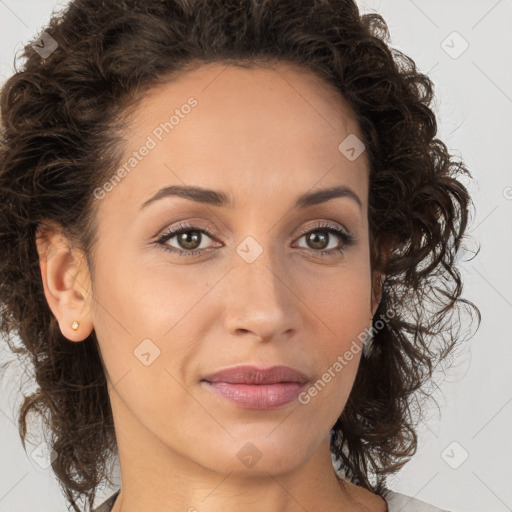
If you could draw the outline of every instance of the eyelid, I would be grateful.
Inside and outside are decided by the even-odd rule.
[[[197,218],[191,218],[188,214],[185,221],[178,218],[169,228],[168,219],[160,225],[163,225],[149,238],[153,240],[157,239],[169,232],[180,228],[180,226],[186,226],[191,228],[199,229],[203,229],[211,233],[216,232],[220,232],[219,228],[213,219],[208,218],[208,219],[199,217]],[[213,229],[205,227],[201,226],[205,224],[212,225]]]
[[[173,227],[167,228],[163,230],[160,229],[152,238],[156,238],[157,241],[172,233],[174,235],[185,229],[188,229],[192,231],[199,231],[205,233],[211,238],[215,238],[215,237],[211,229],[201,227],[198,223],[198,221],[178,221],[178,224]],[[301,237],[306,234],[315,229],[328,228],[332,228],[341,230],[348,236],[352,236],[350,230],[347,229],[342,225],[335,221],[325,220],[317,220],[315,224],[304,227],[299,234],[293,236]],[[212,221],[208,221],[213,224],[216,231],[218,231],[217,226]]]
[[[307,226],[300,232],[298,236],[300,237],[316,229],[329,228],[340,230],[349,235],[352,233],[342,225],[337,222],[328,220],[318,220],[312,225]]]

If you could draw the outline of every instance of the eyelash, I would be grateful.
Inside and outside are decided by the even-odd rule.
[[[154,242],[164,250],[180,256],[190,257],[209,251],[208,249],[190,250],[180,250],[170,247],[165,243],[176,236],[191,231],[198,232],[204,234],[213,239],[215,238],[209,231],[187,223],[183,223],[165,232]],[[341,247],[333,249],[316,251],[312,250],[315,254],[323,256],[335,256],[345,251],[345,249],[353,245],[357,242],[355,236],[341,229],[335,225],[323,222],[317,225],[304,231],[300,234],[299,239],[305,235],[317,231],[326,231],[335,235],[340,239],[342,243]]]

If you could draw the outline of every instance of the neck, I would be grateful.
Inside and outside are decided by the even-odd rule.
[[[366,506],[370,494],[382,502],[380,504],[374,501],[372,511],[384,512],[383,500],[363,489],[345,481],[340,481],[333,468],[326,442],[321,453],[327,454],[322,459],[317,453],[299,469],[280,474],[272,474],[244,477],[231,474],[208,474],[203,470],[172,478],[163,478],[157,464],[150,467],[143,466],[126,468],[126,459],[121,459],[122,482],[121,491],[117,497],[112,512],[134,512],[142,510],[158,510],[168,512],[200,512],[206,508],[228,512],[238,512],[241,508],[246,512],[299,512],[321,509],[325,512],[353,512],[370,511]]]

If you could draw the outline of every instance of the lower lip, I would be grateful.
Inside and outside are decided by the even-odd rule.
[[[241,408],[256,409],[262,410],[269,409],[273,409],[289,403],[296,399],[306,385],[295,382],[283,382],[279,383],[254,385],[248,384],[238,384],[222,382],[215,382],[203,381],[208,388],[219,395],[231,401]]]

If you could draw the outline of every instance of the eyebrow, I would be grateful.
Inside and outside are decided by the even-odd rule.
[[[162,188],[154,195],[142,204],[141,209],[156,201],[169,196],[175,196],[201,203],[219,207],[233,207],[233,202],[229,195],[223,192],[195,186],[187,186],[177,185]],[[333,187],[305,193],[299,196],[295,203],[295,208],[301,209],[322,203],[334,198],[343,197],[354,200],[362,210],[362,202],[355,192],[350,188],[343,185]]]

